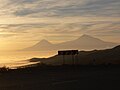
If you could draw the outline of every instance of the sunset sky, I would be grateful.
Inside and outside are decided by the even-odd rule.
[[[103,40],[113,42],[120,43],[120,0],[0,0],[0,50],[16,50],[18,49],[27,47],[32,45],[38,42],[43,39],[46,39],[54,43],[58,43],[61,42],[75,39],[79,37],[84,34],[86,34],[103,39]]]

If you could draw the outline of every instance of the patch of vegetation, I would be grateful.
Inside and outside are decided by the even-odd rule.
[[[0,68],[0,71],[1,73],[9,71],[11,69],[8,67],[4,66]]]

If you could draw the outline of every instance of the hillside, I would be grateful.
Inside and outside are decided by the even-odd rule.
[[[79,51],[79,54],[75,56],[75,63],[78,64],[84,64],[82,65],[87,64],[94,64],[92,63],[99,64],[111,64],[109,63],[114,64],[120,64],[120,45],[118,46],[117,46],[111,49],[99,50],[85,51]],[[37,59],[38,62],[39,60],[44,63],[54,65],[61,65],[63,62],[63,56],[59,56],[57,55],[49,58],[43,59]],[[72,56],[68,55],[65,55],[65,63],[68,64],[72,64]],[[33,60],[36,61],[36,59]]]

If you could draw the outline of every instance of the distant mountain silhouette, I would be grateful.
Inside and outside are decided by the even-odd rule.
[[[30,47],[23,50],[28,50],[35,51],[39,51],[46,50],[44,51],[52,50],[54,48],[54,44],[53,44],[48,41],[44,39],[42,40],[33,46]]]
[[[70,41],[65,42],[56,44],[53,44],[46,40],[43,40],[38,43],[35,45],[31,47],[24,49],[25,50],[41,51],[45,50],[43,51],[55,50],[70,49],[86,50],[100,49],[104,49],[116,46],[117,44],[116,43],[106,42],[94,37],[87,35],[83,35],[77,39]]]
[[[85,51],[80,51],[78,56],[75,56],[76,63],[78,64],[82,64],[84,65],[89,64],[93,64],[93,62],[94,60],[96,64],[120,64],[120,45],[111,49],[99,50]],[[63,61],[63,56],[57,55],[49,58],[43,59],[31,59],[32,62],[32,60],[35,61],[40,61],[47,64],[56,65],[61,65]],[[68,55],[67,56],[66,54],[65,59],[66,64],[72,64],[72,56]]]

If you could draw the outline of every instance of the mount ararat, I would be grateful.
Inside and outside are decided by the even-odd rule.
[[[56,44],[52,44],[52,43],[46,40],[42,40],[36,44],[30,47],[23,49],[25,51],[50,51],[65,50],[70,49],[85,50],[90,50],[99,49],[97,50],[102,49],[104,49],[113,47],[118,45],[117,43],[107,42],[97,38],[87,35],[82,35],[82,36],[74,40],[64,42]]]

